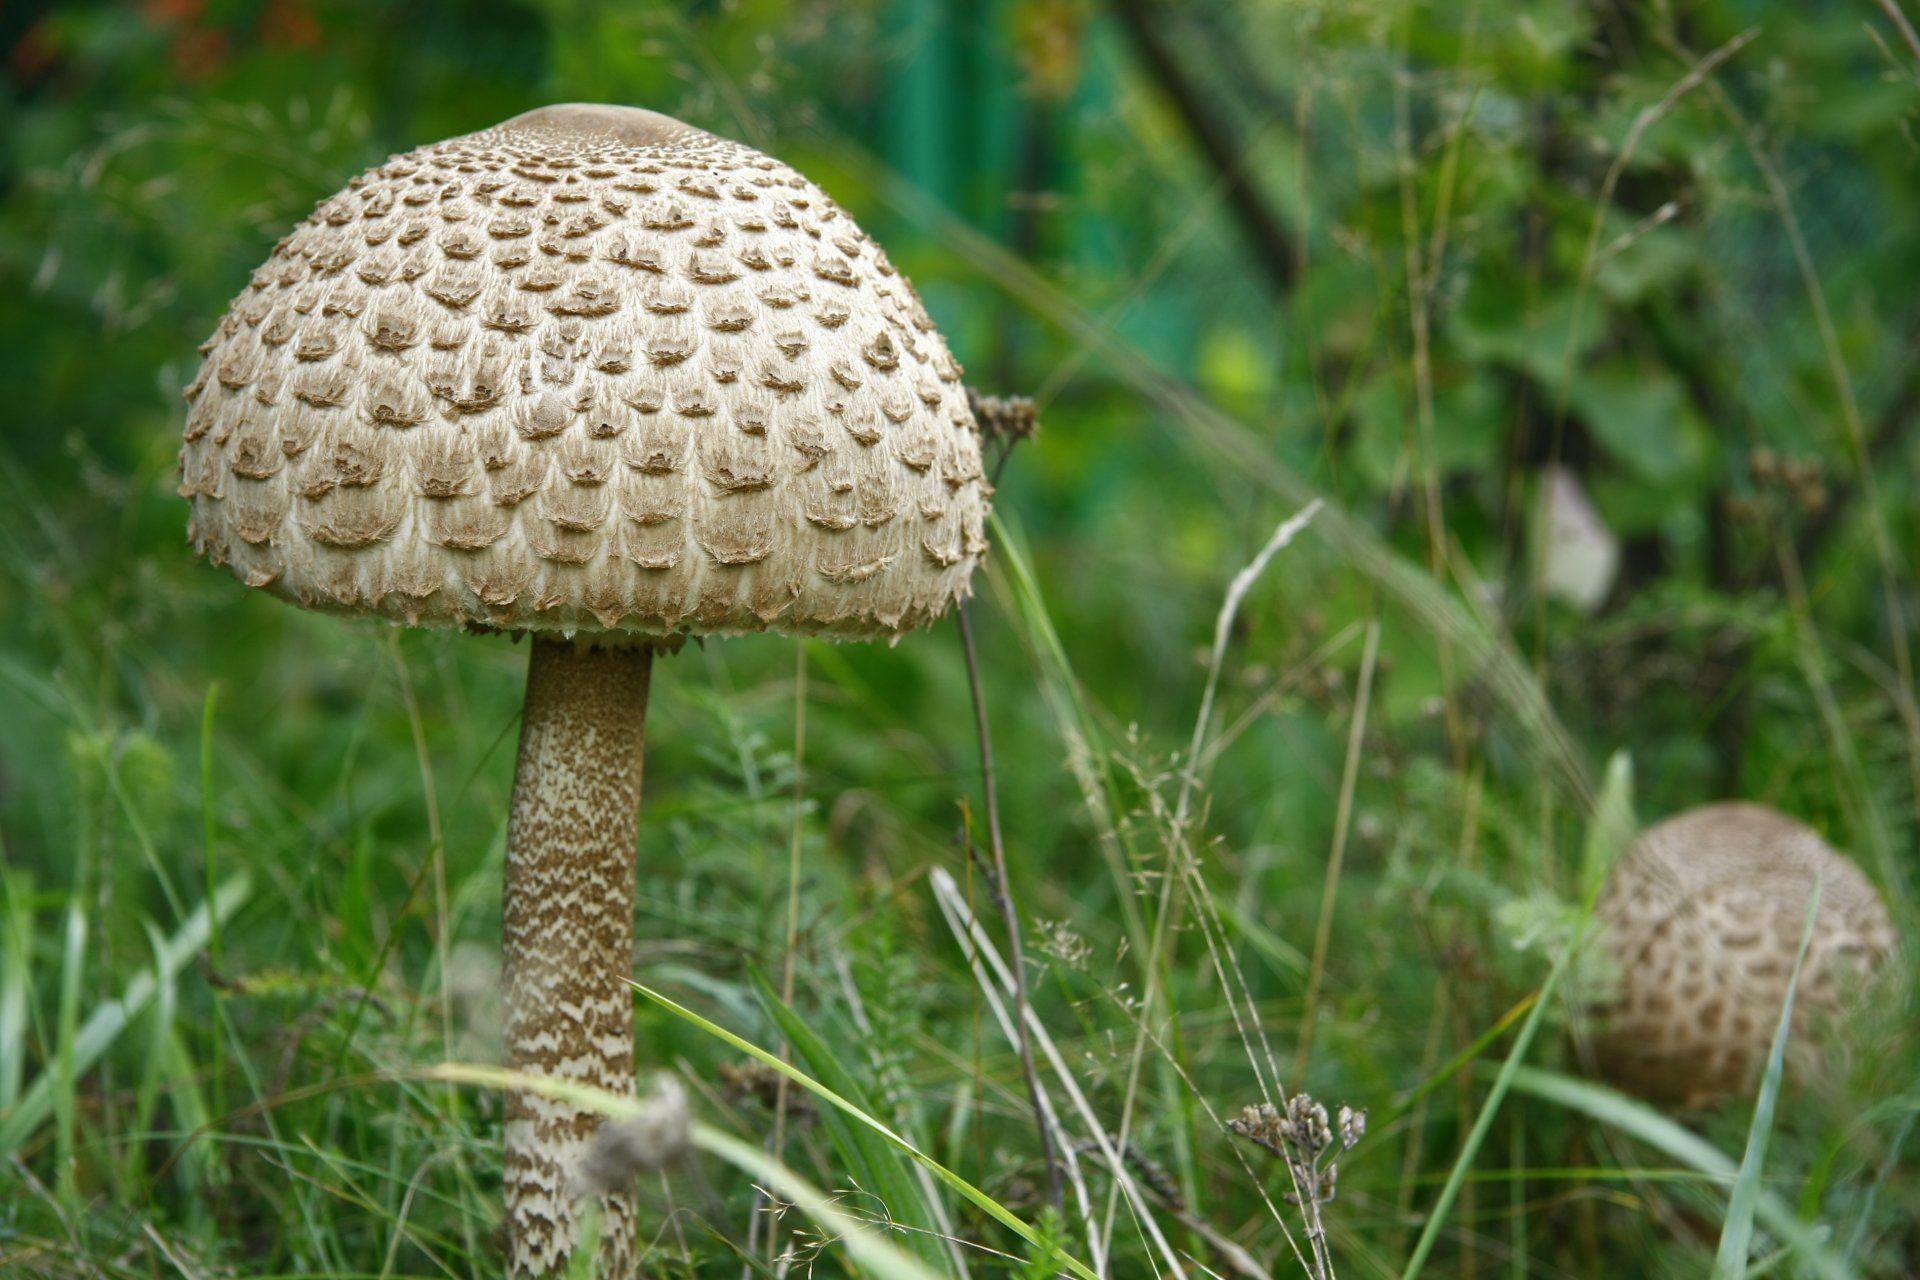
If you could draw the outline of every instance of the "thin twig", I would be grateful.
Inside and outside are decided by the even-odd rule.
[[[992,892],[1006,928],[1008,951],[1014,975],[1019,1052],[1048,1175],[1049,1201],[1058,1211],[1064,1203],[1060,1170],[1035,1065],[1026,1021],[1029,999],[1019,921],[1012,899],[999,818],[990,733],[967,605],[963,600],[955,608],[966,663],[980,749],[984,800],[991,865]]]
[[[1259,553],[1232,580],[1217,617],[1208,677],[1188,752],[1175,811],[1175,823],[1183,829],[1189,816],[1192,795],[1198,781],[1199,762],[1212,721],[1212,712],[1234,620],[1245,597],[1279,551],[1285,549],[1320,513],[1325,503],[1316,497],[1299,511],[1281,523]]]
[[[1195,1214],[1177,1198],[1177,1187],[1156,1185],[1152,1180],[1143,1180],[1142,1185],[1161,1201],[1166,1210],[1181,1226],[1206,1242],[1234,1273],[1248,1280],[1272,1280],[1271,1272],[1238,1243],[1215,1228],[1203,1218]],[[1133,1147],[1121,1153],[1123,1161],[1134,1157],[1137,1153]],[[1093,1144],[1085,1144],[1091,1150],[1098,1150]],[[1214,1271],[1207,1269],[1206,1274],[1215,1275]]]
[[[1228,1144],[1228,1152],[1239,1165],[1241,1171],[1277,1226],[1290,1253],[1303,1270],[1309,1269],[1311,1265],[1278,1205],[1269,1194],[1264,1178],[1248,1160],[1241,1144]],[[1152,1047],[1161,1054],[1169,1069],[1187,1090],[1190,1098],[1201,1109],[1216,1133],[1230,1134],[1227,1119],[1220,1114],[1192,1076],[1180,1063],[1172,1048],[1160,1040],[1149,1027],[1147,1031]],[[1113,1001],[1113,993],[1108,993],[1108,1000]]]

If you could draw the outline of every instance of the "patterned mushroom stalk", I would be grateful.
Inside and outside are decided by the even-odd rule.
[[[1794,999],[1790,1046],[1805,1066],[1821,1021],[1845,1012],[1849,996],[1878,970],[1896,946],[1892,922],[1877,892],[1859,868],[1804,825],[1768,807],[1744,803],[1721,803],[1695,808],[1645,830],[1615,870],[1596,908],[1603,944],[1622,981],[1618,996],[1600,1009],[1594,1052],[1600,1074],[1627,1090],[1658,1100],[1703,1104],[1749,1089],[1768,1053],[1788,991],[1816,879],[1821,895]]]
[[[508,1065],[631,1093],[633,889],[644,719],[652,654],[695,636],[774,630],[839,638],[897,638],[961,599],[986,548],[980,438],[955,363],[912,289],[877,246],[814,184],[773,158],[647,110],[565,104],[395,157],[355,179],[280,243],[221,321],[191,387],[179,473],[194,548],[246,583],[311,609],[370,614],[403,624],[528,632],[534,635],[509,829],[504,938]],[[506,1195],[511,1275],[563,1270],[574,1248],[582,1194],[574,1175],[598,1118],[569,1105],[519,1094],[508,1100]],[[632,1206],[607,1196],[601,1270],[625,1276],[635,1267]]]

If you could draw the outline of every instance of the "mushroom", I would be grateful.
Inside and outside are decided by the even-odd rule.
[[[1791,1026],[1795,1044],[1809,1045],[1820,1021],[1843,1012],[1855,986],[1875,973],[1896,945],[1891,919],[1872,884],[1855,864],[1806,826],[1769,807],[1745,803],[1717,803],[1689,810],[1643,831],[1612,875],[1596,908],[1604,950],[1621,977],[1620,991],[1601,1008],[1593,1055],[1600,1074],[1625,1089],[1658,1100],[1705,1103],[1746,1090],[1769,1052],[1805,928],[1806,910],[1817,878],[1820,885],[1819,905],[1797,989]]]
[[[979,435],[956,365],[913,290],[878,247],[812,182],[768,156],[647,110],[562,104],[392,158],[326,200],[277,247],[221,321],[191,386],[179,472],[194,549],[246,583],[311,609],[366,614],[409,625],[524,632],[533,636],[508,834],[503,944],[507,1065],[631,1094],[634,1075],[631,997],[637,816],[651,658],[691,637],[771,630],[836,638],[899,637],[963,598],[986,545]],[[580,1162],[598,1118],[578,1106],[517,1092],[508,1098],[505,1144],[509,1273],[565,1271],[577,1235]],[[630,1275],[635,1247],[632,1201],[607,1195],[601,1270]]]

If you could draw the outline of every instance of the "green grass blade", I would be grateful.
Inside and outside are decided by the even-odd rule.
[[[1631,757],[1622,751],[1609,758],[1589,823],[1582,858],[1581,878],[1579,887],[1582,900],[1589,901],[1595,898],[1608,873],[1630,845],[1636,831],[1633,803],[1633,775]]]
[[[200,1085],[201,1071],[189,1051],[186,1041],[176,1023],[170,1030],[164,1049],[163,1073],[168,1077],[168,1103],[180,1132],[193,1135],[211,1128],[214,1116]],[[173,1162],[176,1178],[189,1194],[226,1182],[226,1165],[216,1144],[211,1142],[190,1142]]]
[[[215,719],[220,685],[215,681],[209,683],[202,708],[199,748],[199,773],[203,848],[204,894],[215,895],[218,882],[218,856],[213,757]],[[224,1036],[216,1033],[211,1039],[211,1078],[213,1093],[213,1109],[220,1114],[225,1113],[225,1089]],[[216,974],[225,970],[219,919],[216,915],[211,924],[208,949],[210,962]]]
[[[799,1207],[832,1234],[864,1273],[880,1280],[940,1280],[941,1273],[896,1246],[883,1235],[838,1209],[822,1190],[778,1160],[724,1132],[696,1123],[691,1135],[693,1145],[737,1167]]]
[[[221,886],[210,903],[204,901],[166,942],[153,967],[142,971],[129,982],[123,994],[100,1005],[75,1032],[50,1073],[44,1070],[23,1093],[16,1107],[0,1117],[0,1160],[14,1153],[57,1110],[71,1105],[71,1081],[92,1068],[154,999],[161,982],[167,981],[207,945],[213,918],[229,919],[251,894],[251,881],[244,873],[233,876]]]
[[[1544,1015],[1579,951],[1589,914],[1605,872],[1633,836],[1631,759],[1618,753],[1609,762],[1601,789],[1594,799],[1582,864],[1583,910],[1569,942],[1556,961],[1535,999],[1453,1166],[1402,1274],[1403,1280],[1411,1280],[1420,1274],[1456,1197],[1506,1095],[1519,1072]],[[1483,1045],[1478,1041],[1469,1051],[1476,1054]]]
[[[1411,1280],[1420,1275],[1470,1168],[1542,1022],[1542,1018],[1575,950],[1571,945],[1555,963],[1526,1017],[1465,1142],[1426,1221],[1402,1275],[1402,1280]]]
[[[24,876],[16,877],[0,869],[0,957],[0,1116],[5,1116],[17,1102],[24,1077],[28,1037],[29,983],[33,913]]]
[[[43,1071],[40,1081],[49,1085],[55,1122],[56,1191],[62,1203],[71,1209],[78,1197],[73,1159],[76,1140],[75,1082],[85,1069],[78,1061],[77,1031],[79,994],[84,971],[87,924],[78,896],[68,898],[57,1021],[55,1058],[51,1082]],[[0,1127],[0,1154],[11,1154],[17,1144],[7,1140],[8,1129]],[[25,1112],[36,1097],[36,1089],[29,1089],[18,1112]]]
[[[929,1156],[862,1108],[773,1054],[640,983],[633,983],[635,990],[659,1006],[780,1073],[807,1090],[817,1098],[849,1115],[929,1170],[940,1181],[971,1202],[1034,1249],[1045,1247],[1041,1234],[979,1188]],[[1099,1280],[1095,1273],[1076,1259],[1067,1256],[1062,1262],[1063,1269],[1082,1280]]]
[[[148,1041],[142,1065],[135,1086],[133,1133],[140,1134],[150,1132],[161,1091],[167,1080],[166,1072],[167,1046],[173,1035],[177,1013],[176,986],[170,973],[164,973],[148,1014]],[[126,1185],[137,1185],[145,1180],[145,1144],[135,1141],[121,1144],[124,1154],[123,1177]],[[142,922],[148,940],[150,953],[157,961],[164,952],[165,939],[153,921],[145,918]]]
[[[1220,919],[1273,967],[1275,972],[1303,978],[1308,969],[1308,956],[1255,917],[1242,912],[1232,902],[1221,902],[1219,909]]]
[[[1650,1146],[1678,1162],[1731,1185],[1740,1172],[1732,1157],[1655,1109],[1613,1089],[1544,1069],[1523,1067],[1514,1074],[1514,1090],[1586,1115]],[[1821,1231],[1799,1219],[1790,1207],[1770,1192],[1758,1188],[1754,1201],[1755,1218],[1769,1231],[1793,1247],[1812,1271],[1824,1280],[1854,1280],[1856,1272],[1826,1244]]]
[[[1744,1280],[1750,1250],[1756,1203],[1783,1072],[1784,1052],[1791,1033],[1791,1017],[1804,960],[1812,938],[1820,895],[1820,884],[1817,877],[1806,910],[1803,933],[1770,1049],[1768,1060],[1750,1125],[1746,1150],[1730,1199],[1716,1255],[1713,1280]]]
[[[938,1213],[924,1199],[914,1178],[910,1177],[895,1151],[875,1132],[832,1107],[821,1111],[821,1121],[835,1150],[863,1188],[880,1199],[889,1217],[912,1229],[910,1236],[914,1252],[931,1265],[940,1263],[942,1255],[937,1238]],[[868,1113],[878,1111],[853,1074],[835,1057],[830,1047],[781,999],[757,968],[751,975],[763,1009],[815,1078]]]

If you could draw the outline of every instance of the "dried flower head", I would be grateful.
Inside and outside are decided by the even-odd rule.
[[[1337,1126],[1342,1152],[1351,1150],[1365,1134],[1367,1125],[1367,1111],[1363,1109],[1356,1111],[1343,1104],[1339,1109]]]
[[[1317,1280],[1331,1276],[1331,1260],[1326,1248],[1322,1207],[1336,1199],[1340,1156],[1351,1150],[1365,1133],[1367,1112],[1343,1105],[1338,1108],[1336,1123],[1330,1123],[1326,1108],[1306,1093],[1297,1093],[1287,1100],[1283,1111],[1266,1102],[1243,1108],[1239,1116],[1227,1120],[1227,1128],[1285,1160],[1293,1189],[1282,1197],[1302,1210],[1311,1251],[1310,1274]]]
[[[983,396],[969,387],[967,394],[969,406],[985,440],[998,442],[1004,449],[1034,437],[1038,431],[1037,412],[1034,400],[1023,396],[1005,397]]]

